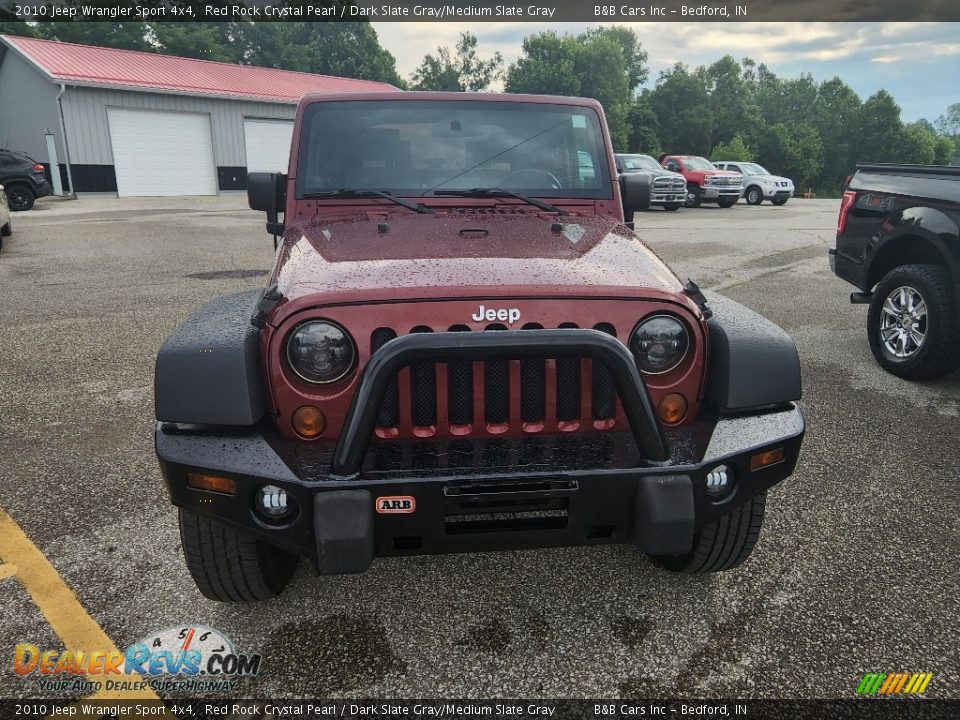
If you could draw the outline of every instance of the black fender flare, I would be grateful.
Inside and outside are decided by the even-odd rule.
[[[161,422],[208,425],[237,426],[251,426],[259,421],[266,409],[262,380],[258,329],[250,321],[264,291],[254,290],[219,297],[206,304],[183,321],[166,340],[160,350],[156,362],[154,387],[156,418]]]
[[[741,304],[712,292],[703,292],[713,316],[707,320],[710,348],[705,399],[724,413],[735,413],[780,407],[801,398],[802,386],[799,356],[794,342],[782,328]]]

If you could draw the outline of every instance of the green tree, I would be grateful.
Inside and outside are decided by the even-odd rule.
[[[793,178],[798,189],[812,186],[820,170],[820,160],[822,145],[820,138],[815,129],[805,124],[789,125],[777,123],[766,128],[761,138],[757,161],[774,172]]]
[[[626,148],[630,141],[627,118],[632,100],[630,81],[632,73],[638,72],[635,62],[628,63],[624,56],[623,43],[625,37],[624,33],[589,32],[576,36],[566,35],[560,36],[551,30],[526,37],[523,42],[521,56],[508,70],[506,77],[506,89],[510,92],[583,96],[594,98],[602,104],[615,148]]]
[[[649,94],[649,103],[658,120],[658,134],[666,152],[702,155],[709,154],[711,143],[713,117],[707,110],[709,102],[709,94],[702,78],[689,73],[685,65],[678,63],[672,69],[661,72],[657,85]]]
[[[583,32],[579,37],[579,41],[588,44],[594,39],[599,38],[609,40],[617,44],[621,49],[625,64],[625,70],[629,87],[631,92],[648,79],[648,54],[642,47],[641,41],[633,30],[624,26],[600,26]]]
[[[704,84],[709,95],[708,110],[712,117],[711,145],[730,142],[737,135],[744,136],[745,140],[755,141],[764,127],[760,111],[752,95],[748,82],[744,78],[742,68],[732,56],[727,55],[707,67],[698,68],[695,74]]]
[[[711,152],[710,157],[711,161],[720,161],[725,160],[750,162],[755,160],[755,154],[740,135],[735,135],[729,143],[721,143],[715,146]]]
[[[936,123],[937,130],[943,135],[952,136],[960,136],[960,103],[954,103],[948,107],[945,113],[939,117]]]
[[[662,153],[663,147],[658,132],[658,118],[650,103],[650,91],[645,91],[636,97],[628,110],[627,121],[629,132],[629,139],[627,149],[631,152],[639,152],[649,154],[655,157]]]
[[[427,54],[419,67],[415,70],[411,79],[412,88],[422,90],[467,91],[480,91],[488,89],[491,83],[499,79],[503,74],[503,57],[498,51],[489,60],[482,60],[477,56],[478,38],[470,32],[462,32],[457,42],[454,55],[448,47],[438,47],[437,56]]]
[[[855,153],[859,142],[861,101],[858,95],[839,78],[835,77],[820,84],[810,118],[812,126],[816,129],[822,141],[821,170],[815,184],[821,194],[836,194],[840,192],[845,176],[853,170],[857,160]]]
[[[903,127],[898,150],[895,160],[902,163],[933,164],[936,157],[936,150],[937,136],[919,123],[910,123]]]
[[[887,90],[880,90],[865,101],[861,110],[861,123],[858,147],[858,161],[887,162],[896,162],[901,155],[901,144],[904,139],[903,124],[901,120],[901,110]]]
[[[215,61],[239,63],[244,60],[245,49],[232,32],[237,23],[187,23],[156,23],[149,25],[155,51],[165,54]]]
[[[934,163],[940,165],[951,165],[960,155],[960,147],[952,138],[944,137],[938,137],[935,147],[935,154]]]

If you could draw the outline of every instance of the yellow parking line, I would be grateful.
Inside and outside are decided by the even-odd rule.
[[[38,608],[68,650],[74,653],[80,651],[89,652],[96,651],[119,652],[112,641],[98,624],[86,611],[74,592],[69,588],[47,559],[6,512],[0,508],[0,560],[8,563],[0,567],[0,571],[15,564],[15,577],[25,588]],[[110,699],[155,700],[160,698],[151,690],[137,691],[108,691],[104,689],[90,696],[90,699]],[[142,679],[137,675],[121,676],[124,681],[138,682]],[[105,678],[88,676],[87,680],[94,682]]]

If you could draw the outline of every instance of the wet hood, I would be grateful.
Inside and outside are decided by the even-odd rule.
[[[398,208],[398,212],[364,212],[335,216],[318,216],[303,225],[287,229],[272,278],[284,298],[291,300],[310,298],[322,303],[364,300],[394,300],[476,296],[592,296],[645,297],[682,296],[682,285],[668,267],[618,220],[591,214],[559,216],[535,211],[504,209],[439,210],[434,214],[417,214]]]

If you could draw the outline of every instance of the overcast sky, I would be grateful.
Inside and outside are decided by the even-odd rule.
[[[839,76],[864,98],[885,87],[900,105],[905,122],[924,118],[933,121],[951,104],[960,102],[960,23],[670,23],[623,23],[634,28],[649,55],[651,87],[660,71],[680,61],[693,67],[710,63],[728,53],[739,60],[746,56],[765,64],[780,76],[795,77],[809,71],[817,81]],[[482,57],[499,50],[508,64],[518,58],[523,37],[550,28],[559,33],[578,33],[591,25],[587,23],[385,23],[373,22],[383,46],[395,55],[399,72],[407,78],[427,52],[435,53],[438,45],[454,46],[460,32],[471,31],[479,38]]]

